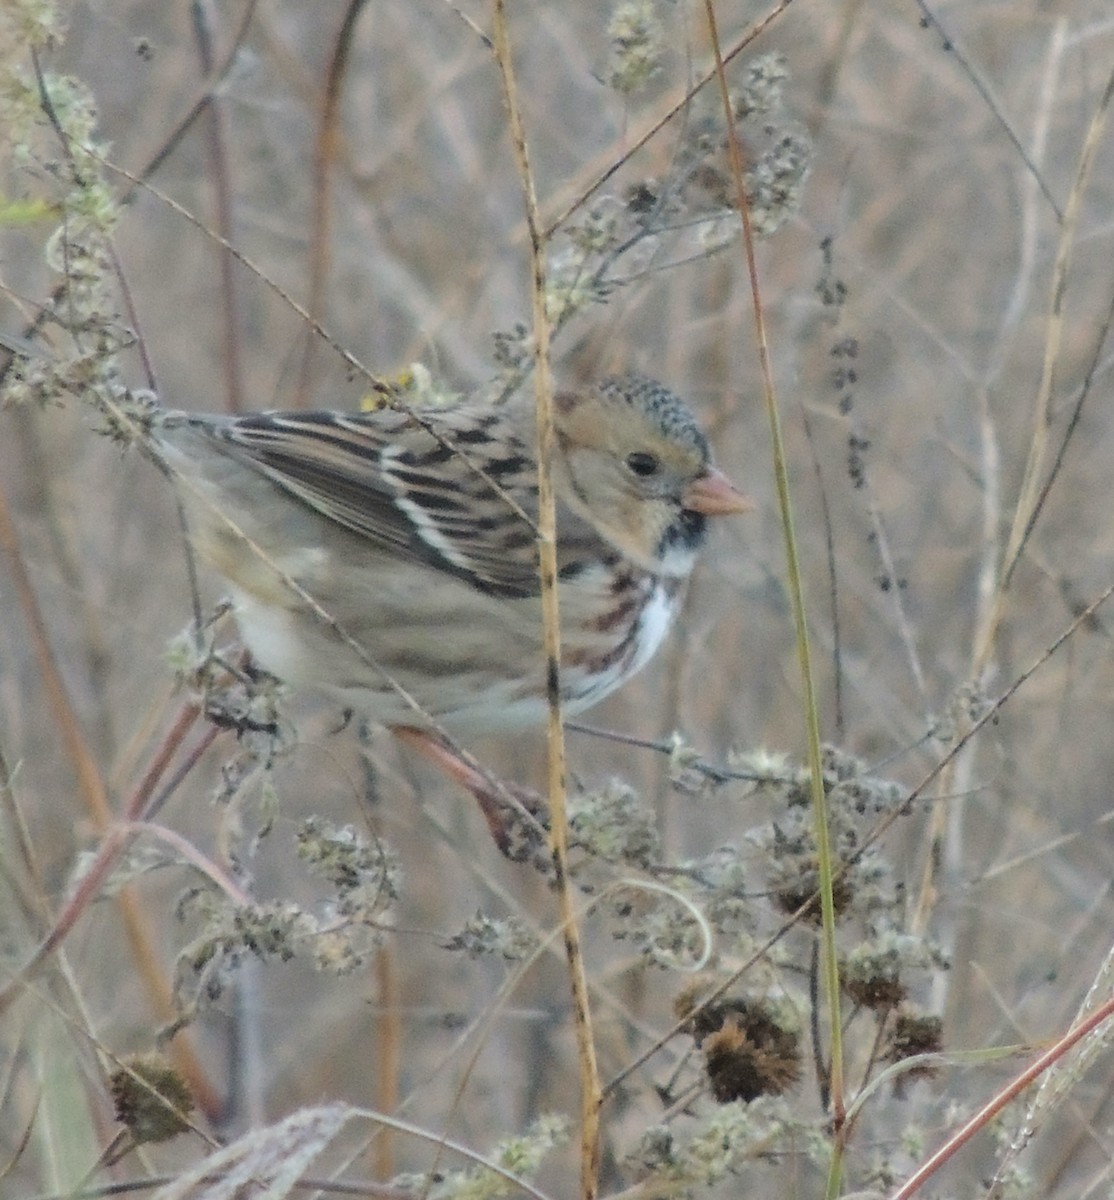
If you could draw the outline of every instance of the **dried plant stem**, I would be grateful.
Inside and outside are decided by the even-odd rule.
[[[226,251],[220,250],[221,293],[224,310],[222,325],[225,358],[226,406],[228,411],[235,413],[243,411],[243,374],[240,332],[243,324],[240,313],[239,295],[233,257]],[[218,97],[213,96],[208,105],[208,148],[213,184],[217,227],[225,241],[234,241],[233,192],[230,183],[230,164],[223,108]],[[191,10],[201,66],[207,77],[212,74],[215,65],[212,29],[214,23],[211,0],[193,0]]]
[[[491,1173],[512,1187],[505,1193],[513,1195],[519,1193],[534,1200],[553,1200],[550,1196],[540,1190],[528,1180],[509,1170],[494,1158],[482,1155],[470,1146],[432,1132],[426,1126],[403,1120],[395,1116],[367,1109],[354,1107],[349,1110],[352,1115],[359,1116],[371,1124],[392,1130],[415,1140],[430,1143],[439,1151],[449,1150],[466,1161]],[[367,1196],[385,1196],[398,1200],[415,1194],[412,1190],[378,1186],[361,1183],[357,1186],[357,1194]],[[301,1183],[308,1188],[319,1188],[326,1194],[344,1194],[345,1185],[339,1184],[334,1176],[325,1180],[313,1181],[305,1177]]]
[[[1063,304],[1084,195],[1107,122],[1111,102],[1114,97],[1114,71],[1108,79],[1085,139],[1075,180],[1064,217],[1061,241],[1054,270],[1046,346],[1033,440],[1003,566],[1001,592],[1006,589],[1047,496],[1047,491],[1041,488],[1039,476],[1047,441],[1047,431],[1052,419],[1054,378],[1063,334]]]
[[[396,1112],[399,1106],[403,1038],[402,1029],[402,1005],[395,949],[392,943],[385,943],[377,949],[375,961],[376,997],[378,1013],[375,1019],[374,1047],[376,1071],[375,1095],[380,1112]],[[376,1177],[381,1180],[390,1179],[395,1173],[395,1139],[392,1132],[376,1141],[373,1160]]]
[[[984,677],[991,662],[1011,580],[1048,494],[1042,483],[1053,411],[1055,377],[1063,338],[1063,303],[1075,245],[1083,199],[1114,96],[1114,72],[1109,76],[1083,142],[1079,164],[1063,218],[1060,241],[1053,272],[1041,378],[1033,415],[1033,425],[1028,455],[1006,545],[992,595],[985,610],[985,617],[976,634],[970,678],[977,683]],[[939,862],[946,861],[945,835],[949,812],[942,807],[934,813],[912,925],[913,930],[924,929],[935,903]],[[962,781],[945,780],[945,791],[963,791]]]
[[[926,24],[935,29],[947,46],[950,56],[958,63],[1017,152],[1027,171],[1036,182],[1058,220],[1064,219],[1060,208],[1046,180],[1007,118],[1002,107],[986,82],[975,68],[971,60],[957,43],[950,30],[945,28],[935,9],[924,0],[915,0]]]
[[[321,100],[318,136],[315,143],[314,200],[309,266],[310,281],[307,309],[316,322],[324,316],[325,291],[330,265],[330,205],[332,194],[331,184],[340,136],[339,123],[339,105],[344,78],[347,70],[355,27],[367,0],[349,0],[329,61],[324,93]],[[307,334],[295,404],[299,408],[307,407],[315,339]]]
[[[221,58],[211,66],[206,79],[202,81],[174,127],[132,180],[133,187],[124,193],[120,203],[125,203],[133,197],[135,190],[167,161],[200,115],[218,94],[241,55],[247,38],[247,33],[254,19],[259,0],[247,0],[238,25]]]
[[[504,0],[493,0],[493,42],[502,77],[515,158],[523,190],[530,244],[537,423],[539,528],[538,539],[548,706],[547,741],[549,836],[564,943],[569,967],[580,1076],[581,1140],[580,1196],[590,1200],[598,1193],[600,1083],[591,1022],[588,984],[568,871],[568,823],[566,805],[566,760],[560,700],[560,632],[557,587],[556,512],[551,469],[555,439],[552,410],[552,386],[549,356],[549,320],[546,308],[545,244],[517,93]]]
[[[200,715],[200,708],[191,704],[184,707],[124,807],[123,823],[109,823],[93,860],[55,919],[52,927],[26,963],[0,989],[0,1015],[12,1003],[23,987],[41,968],[72,930],[80,916],[94,899],[116,863],[134,839],[133,824],[156,811],[219,733],[217,726],[211,726],[199,745],[194,748],[159,796],[151,800],[155,787],[186,734]],[[174,1015],[166,988],[166,1010],[157,1009],[165,1020]],[[145,958],[136,957],[142,972]],[[165,981],[160,973],[158,977],[164,989]]]
[[[1114,998],[1111,998],[1066,1033],[1007,1085],[1001,1089],[910,1176],[891,1196],[889,1200],[909,1200],[924,1183],[965,1144],[988,1125],[1007,1105],[1084,1038],[1095,1031],[1114,1016]]]
[[[821,760],[818,706],[811,666],[808,632],[785,456],[763,311],[751,223],[744,182],[744,164],[728,90],[712,0],[705,0],[705,11],[728,133],[729,164],[741,219],[746,268],[750,280],[754,309],[754,322],[763,383],[763,392],[770,429],[775,477],[786,547],[788,587],[793,611],[802,681],[821,908],[820,966],[829,1021],[830,1061],[828,1071],[829,1100],[835,1134],[827,1195],[838,1195],[842,1156],[841,1130],[845,1115],[841,1019],[831,852]]]
[[[134,185],[124,192],[125,200],[141,189],[155,198],[169,210],[195,228],[233,259],[292,311],[312,333],[327,344],[353,373],[368,384],[369,389],[388,402],[394,402],[394,392],[389,383],[376,377],[356,356],[342,346],[312,314],[247,255],[235,245],[158,187],[97,152],[96,148],[82,145],[82,151],[104,168]]]
[[[1053,273],[1042,373],[1034,415],[1032,439],[1004,558],[996,619],[986,631],[975,665],[978,671],[984,667],[1000,615],[1000,598],[1008,586],[1039,511],[1040,482],[1048,441],[1048,430],[1052,420],[1054,383],[1063,337],[1063,305],[1079,224],[1082,203],[1105,127],[1114,90],[1113,71],[1108,79],[1085,138],[1076,175],[1063,219],[1062,232]]]
[[[115,847],[114,816],[96,762],[82,732],[52,651],[43,615],[23,561],[16,531],[4,495],[0,492],[0,550],[7,556],[17,595],[29,627],[32,647],[61,739],[76,772],[79,791],[98,830],[106,836],[102,846],[109,868],[123,846]],[[169,983],[154,948],[154,939],[134,891],[125,887],[116,898],[134,962],[153,1009],[162,1021],[171,1020],[174,1011]],[[25,969],[0,991],[0,1012],[16,994],[20,981],[50,957],[90,897],[79,906],[76,896],[71,899]],[[217,1101],[188,1039],[178,1039],[174,1051],[177,1063],[202,1107],[215,1112]],[[65,913],[73,911],[67,924]]]
[[[17,534],[4,494],[0,491],[0,549],[6,556],[13,579],[15,592],[29,629],[31,646],[62,743],[76,774],[78,789],[87,810],[98,828],[103,830],[113,822],[113,813],[93,754],[80,727],[52,649],[45,621],[32,583],[26,569]]]

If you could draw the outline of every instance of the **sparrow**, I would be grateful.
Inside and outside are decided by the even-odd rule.
[[[233,417],[164,411],[153,426],[157,456],[181,484],[196,552],[229,583],[240,630],[255,662],[291,686],[324,690],[375,724],[464,735],[515,730],[545,722],[547,706],[538,560],[538,491],[533,398],[519,395],[500,405],[468,399],[450,406],[366,412],[271,412]],[[707,442],[687,405],[663,384],[630,373],[555,395],[553,474],[562,655],[559,677],[563,710],[572,716],[597,703],[641,669],[659,648],[679,609],[711,517],[747,511],[749,502],[711,461]]]

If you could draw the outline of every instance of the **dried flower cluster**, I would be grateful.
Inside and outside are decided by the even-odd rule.
[[[114,1101],[116,1119],[127,1129],[134,1145],[150,1144],[167,1140],[189,1129],[189,1116],[195,1106],[187,1084],[161,1054],[153,1053],[124,1060],[110,1078],[109,1085]]]
[[[239,903],[208,887],[192,887],[179,902],[179,913],[183,920],[200,921],[200,931],[179,955],[176,995],[183,1022],[191,1019],[198,1009],[218,998],[245,954],[264,960],[290,961],[296,957],[309,960],[320,970],[343,975],[363,966],[382,938],[389,911],[400,894],[401,878],[397,858],[382,842],[359,833],[354,829],[314,817],[307,820],[295,836],[299,856],[331,890],[314,911],[291,900]],[[256,833],[256,841],[270,830],[268,805],[262,830]]]
[[[538,938],[522,921],[512,915],[504,918],[495,918],[478,911],[458,933],[445,943],[445,949],[452,951],[462,951],[472,957],[497,956],[507,961],[521,961],[534,953],[538,946]]]
[[[761,1096],[780,1096],[797,1082],[801,1073],[799,1014],[791,1004],[765,996],[727,995],[709,1002],[698,1003],[700,993],[709,991],[707,978],[699,977],[680,993],[674,1003],[674,1009],[679,1018],[687,1018],[689,1032],[704,1055],[707,1075],[713,1096],[720,1103],[754,1100]]]
[[[653,0],[624,0],[615,7],[608,25],[609,55],[608,85],[621,94],[629,96],[643,89],[660,70],[665,50],[665,31]]]
[[[23,59],[0,61],[4,117],[3,134],[22,192],[10,198],[28,213],[57,222],[45,243],[44,261],[58,279],[49,300],[32,316],[32,333],[50,336],[50,350],[31,342],[31,353],[13,356],[2,375],[2,404],[54,405],[64,396],[98,396],[108,406],[128,395],[119,373],[119,354],[135,341],[119,315],[111,241],[121,217],[118,200],[102,169],[106,148],[95,136],[97,113],[93,98],[78,80],[42,69],[35,74]],[[23,5],[6,16],[7,23],[20,21],[19,37],[10,45],[26,47],[28,42],[42,49],[59,36],[61,27],[51,5]]]
[[[488,1168],[476,1167],[463,1170],[440,1172],[436,1174],[410,1174],[400,1175],[391,1180],[391,1186],[402,1194],[418,1196],[432,1200],[495,1200],[510,1193],[507,1178]],[[500,1142],[487,1157],[503,1169],[525,1179],[533,1179],[545,1157],[568,1140],[570,1131],[569,1121],[560,1114],[547,1114],[538,1118],[524,1133],[510,1137]]]
[[[671,259],[682,263],[721,250],[738,236],[737,200],[728,168],[728,133],[723,114],[710,91],[696,99],[684,117],[679,144],[664,177],[645,177],[627,186],[622,196],[602,195],[560,231],[549,251],[546,310],[554,331],[559,331],[575,316],[609,300],[617,290],[636,282],[652,263],[656,269]],[[746,165],[743,183],[753,231],[761,238],[775,233],[799,208],[812,157],[811,141],[803,127],[787,115],[783,101],[789,71],[784,57],[775,53],[757,57],[743,68],[741,82],[731,96],[734,133],[740,139]],[[611,84],[626,95],[642,87],[655,71],[662,40],[660,22],[651,3],[620,4],[613,15]],[[495,364],[501,369],[493,394],[503,395],[517,387],[533,359],[531,330],[522,322],[493,334]]]

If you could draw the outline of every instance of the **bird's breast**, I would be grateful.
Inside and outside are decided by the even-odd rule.
[[[570,711],[581,711],[596,703],[644,667],[658,650],[678,612],[685,588],[685,580],[631,570],[617,575],[611,586],[610,602],[578,629],[565,626],[562,689]]]

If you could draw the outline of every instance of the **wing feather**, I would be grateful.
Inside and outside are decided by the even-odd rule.
[[[436,433],[401,412],[383,411],[371,414],[274,413],[222,419],[188,418],[192,428],[202,427],[224,451],[264,474],[272,483],[327,518],[390,553],[418,560],[462,578],[480,589],[504,596],[532,596],[538,591],[535,519],[537,500],[534,460],[510,413],[494,409],[462,406],[430,414],[425,421]]]

